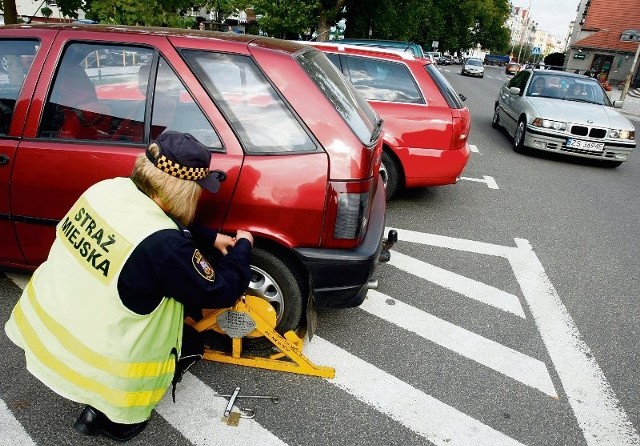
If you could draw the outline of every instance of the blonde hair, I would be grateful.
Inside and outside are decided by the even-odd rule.
[[[169,175],[152,164],[144,153],[137,157],[131,178],[140,190],[153,199],[158,199],[162,204],[163,210],[184,225],[187,226],[193,221],[202,189],[200,185],[194,181],[182,179]],[[155,158],[159,155],[159,146],[153,142],[148,149]]]

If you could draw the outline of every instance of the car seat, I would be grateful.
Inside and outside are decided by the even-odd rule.
[[[108,139],[110,135],[111,117],[106,106],[98,100],[95,87],[82,67],[76,63],[62,63],[51,96],[50,103],[54,104],[56,117],[53,130],[58,132],[54,135],[59,138],[88,139],[92,140],[99,139]]]

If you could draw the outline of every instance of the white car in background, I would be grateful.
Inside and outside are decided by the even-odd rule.
[[[482,78],[484,75],[484,64],[482,60],[478,58],[469,58],[464,61],[462,67],[461,74],[464,75],[477,76]]]
[[[582,75],[554,70],[526,69],[521,71],[502,86],[494,105],[492,124],[494,128],[503,127],[513,138],[514,151],[521,153],[533,149],[560,153],[585,158],[601,160],[604,166],[617,167],[624,162],[636,147],[634,125],[615,109],[622,107],[622,101],[611,102],[601,84],[595,79]]]

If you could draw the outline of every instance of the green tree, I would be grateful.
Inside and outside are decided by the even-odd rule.
[[[556,52],[548,54],[545,58],[544,56],[544,61],[545,65],[549,66],[562,67],[564,64],[565,54],[563,53]]]
[[[329,40],[329,30],[339,19],[339,15],[346,3],[346,0],[321,0],[317,2],[316,11],[318,19],[316,32],[317,32],[317,41],[324,41]]]
[[[86,9],[88,16],[102,23],[118,24],[123,25],[135,25],[185,27],[184,13],[188,9],[193,6],[193,2],[186,0],[149,0],[142,2],[135,0],[92,0],[87,2]],[[66,2],[75,0],[63,0]],[[59,6],[62,2],[58,1]]]
[[[292,35],[295,36],[302,34],[307,30],[315,25],[315,15],[317,4],[316,0],[256,0],[249,2],[253,7],[256,15],[261,16],[259,23],[261,30],[271,36],[281,38],[286,38]],[[243,6],[241,2],[238,6]]]
[[[45,18],[49,18],[52,15],[53,11],[52,9],[47,6],[45,6],[41,8],[41,12]]]
[[[457,51],[466,50],[480,44],[483,48],[494,49],[508,46],[508,31],[504,25],[511,9],[508,0],[394,0],[347,0],[347,37],[370,37],[376,39],[408,40],[420,43],[427,50],[431,50],[433,41],[438,41],[438,51]]]
[[[3,0],[3,4],[4,24],[17,24],[17,10],[15,0]]]

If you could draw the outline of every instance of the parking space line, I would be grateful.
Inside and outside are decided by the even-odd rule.
[[[457,250],[493,256],[506,257],[513,251],[519,249],[516,247],[512,247],[466,239],[458,238],[403,229],[388,227],[385,230],[395,229],[398,235],[398,240],[408,242]]]
[[[640,437],[623,409],[589,348],[583,340],[575,324],[548,277],[541,263],[527,240],[515,239],[518,250],[512,251],[508,258],[554,366],[562,383],[564,390],[588,445],[593,446],[607,445],[623,446],[640,445]]]
[[[494,178],[490,176],[483,176],[483,179],[472,178],[468,177],[461,177],[458,179],[463,180],[486,183],[489,188],[497,190],[499,188]]]
[[[367,312],[424,338],[454,352],[557,399],[557,394],[545,364],[538,360],[423,311],[375,290],[369,290],[367,298],[360,307]],[[393,299],[393,306],[387,303],[389,299]]]
[[[327,381],[350,394],[438,446],[470,445],[479,446],[523,446],[521,443],[402,381],[396,377],[376,367],[316,335],[305,347],[304,352],[313,362],[334,366],[336,370],[336,377]]]
[[[424,279],[460,294],[475,300],[515,315],[525,319],[526,317],[518,297],[497,288],[430,264],[403,254],[398,251],[393,251],[389,264],[410,274]]]
[[[253,419],[243,419],[239,426],[230,426],[221,421],[228,401],[224,398],[217,396],[214,390],[188,371],[176,388],[176,403],[173,403],[170,392],[166,393],[163,399],[155,408],[158,413],[192,443],[197,446],[230,444],[230,438],[232,444],[256,444],[268,446],[283,446],[287,444]],[[236,406],[233,411],[238,411]]]
[[[2,433],[0,437],[0,445],[14,445],[35,446],[35,444],[23,427],[13,415],[4,402],[5,401],[0,400],[0,426],[2,426]]]

